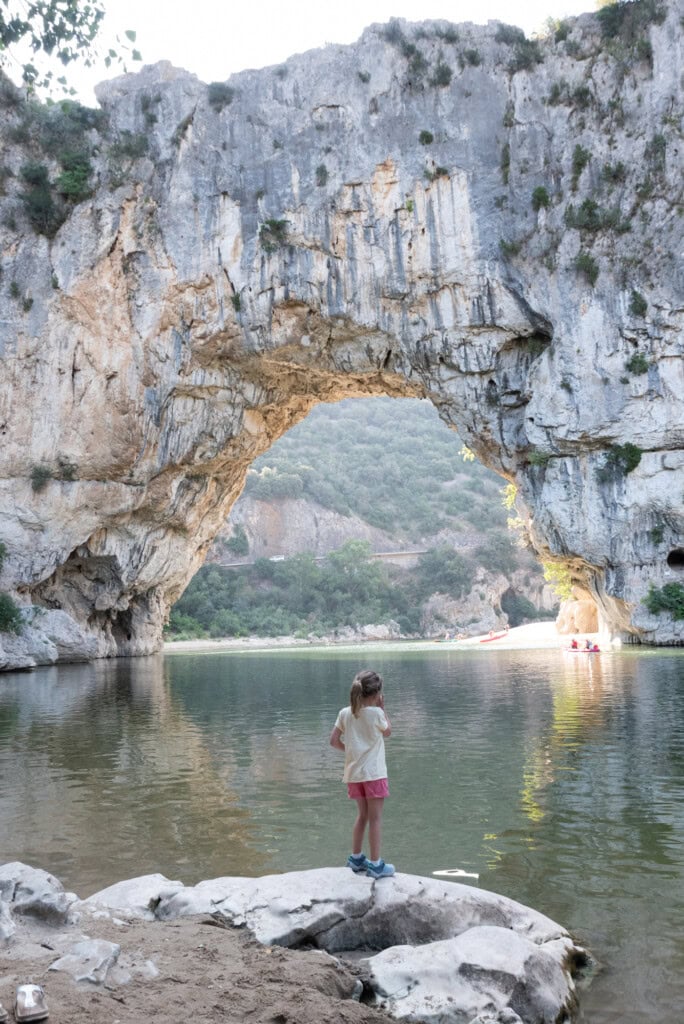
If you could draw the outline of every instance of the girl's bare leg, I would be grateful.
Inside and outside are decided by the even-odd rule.
[[[352,839],[352,853],[361,853],[363,846],[363,841],[366,825],[368,821],[368,802],[366,798],[356,798],[356,802],[358,810],[358,815],[353,828]]]
[[[382,829],[382,815],[384,802],[384,798],[368,798],[366,802],[367,804],[367,815],[369,832],[370,858],[373,861],[378,861],[380,857]]]

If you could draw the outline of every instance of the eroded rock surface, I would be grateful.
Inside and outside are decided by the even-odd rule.
[[[648,587],[684,579],[684,412],[682,221],[682,27],[678,3],[665,3],[630,36],[606,38],[596,16],[583,16],[532,48],[498,25],[396,24],[368,29],[353,47],[334,46],[295,57],[280,67],[240,73],[218,89],[164,63],[102,85],[98,94],[106,117],[81,133],[93,166],[90,197],[73,206],[53,237],[34,233],[28,221],[21,167],[42,160],[55,182],[61,172],[56,151],[4,89],[0,234],[3,276],[0,339],[0,538],[8,550],[0,585],[26,605],[63,611],[84,639],[75,647],[29,640],[21,651],[3,642],[0,667],[156,650],[167,611],[200,563],[237,496],[250,462],[318,402],[363,395],[426,396],[480,458],[519,487],[519,507],[538,553],[561,559],[598,603],[604,629],[650,642],[682,642],[684,621],[646,611]]]
[[[233,927],[247,928],[262,945],[321,949],[342,957],[362,950],[368,955],[359,962],[365,983],[375,1003],[399,1018],[460,1024],[482,1014],[514,1013],[523,1021],[554,1022],[574,1013],[576,1001],[573,974],[578,959],[586,957],[562,927],[534,910],[494,893],[469,886],[402,874],[378,882],[337,867],[252,878],[230,877],[207,880],[189,888],[155,875],[120,883],[88,898],[81,906],[91,911],[105,908],[112,914],[128,914],[166,921],[206,914]]]

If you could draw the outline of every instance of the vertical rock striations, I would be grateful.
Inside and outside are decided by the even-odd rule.
[[[539,44],[504,26],[393,23],[369,28],[354,47],[331,46],[210,87],[165,63],[100,86],[101,111],[29,109],[4,85],[0,197],[1,291],[0,358],[0,537],[7,549],[0,585],[27,606],[24,645],[41,632],[41,607],[66,612],[82,635],[84,656],[146,653],[158,647],[165,614],[199,564],[240,489],[250,462],[319,401],[374,394],[427,396],[483,460],[519,486],[519,503],[537,551],[570,565],[574,578],[597,598],[605,625],[615,633],[655,643],[684,641],[684,620],[649,613],[643,603],[650,587],[684,580],[684,487],[682,27],[678,5],[639,0],[608,14],[569,20]],[[58,647],[45,629],[42,651]]]

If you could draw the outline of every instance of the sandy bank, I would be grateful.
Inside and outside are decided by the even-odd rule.
[[[557,633],[554,621],[543,621],[511,628],[505,636],[489,642],[486,634],[461,640],[441,640],[435,639],[413,640],[366,640],[352,643],[347,639],[339,641],[311,640],[288,637],[269,637],[228,638],[217,640],[194,640],[166,642],[163,649],[166,654],[195,652],[250,651],[289,648],[338,648],[354,646],[372,647],[377,645],[411,649],[431,649],[435,643],[450,649],[476,649],[482,651],[509,649],[563,649],[569,645],[570,637]],[[581,642],[588,638],[596,642],[605,649],[607,645],[596,633],[576,634]]]

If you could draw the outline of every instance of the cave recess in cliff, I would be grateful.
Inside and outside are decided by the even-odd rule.
[[[684,571],[684,548],[676,548],[669,552],[667,559],[667,563],[669,567],[677,570]]]

